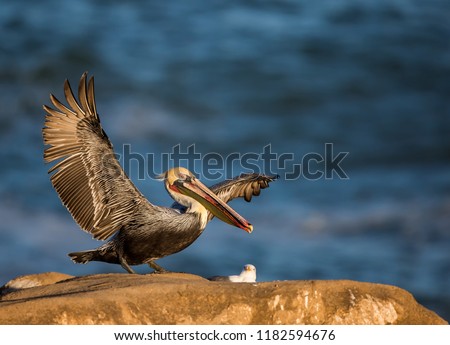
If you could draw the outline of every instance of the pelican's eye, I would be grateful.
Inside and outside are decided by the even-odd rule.
[[[187,182],[191,182],[192,178],[192,177],[186,174],[180,173],[178,176],[180,181]]]

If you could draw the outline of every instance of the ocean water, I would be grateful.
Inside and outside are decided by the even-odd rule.
[[[241,200],[232,201],[232,206],[255,226],[252,235],[214,219],[203,234],[189,249],[158,261],[164,268],[207,276],[237,274],[247,262],[256,265],[259,281],[295,279],[348,279],[396,285],[410,291],[421,303],[450,320],[450,79],[450,2],[441,0],[419,1],[252,1],[233,3],[221,0],[180,2],[134,1],[0,1],[0,285],[18,275],[54,271],[76,275],[123,271],[121,267],[100,263],[74,265],[66,253],[101,245],[79,229],[52,189],[43,158],[42,128],[44,120],[43,104],[49,104],[48,93],[63,98],[62,83],[68,77],[75,88],[84,70],[95,76],[97,106],[104,126],[128,174],[149,201],[167,206],[172,203],[161,183],[151,178],[178,149],[182,155],[181,165],[190,167],[208,185],[249,170],[279,174],[281,178],[248,204]],[[344,174],[332,169],[332,160],[343,154],[339,166]],[[260,157],[268,147],[274,158],[269,164]],[[150,272],[146,266],[136,267],[140,273]]]

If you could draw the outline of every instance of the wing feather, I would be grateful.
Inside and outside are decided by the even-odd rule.
[[[50,94],[50,99],[53,105],[58,109],[60,113],[64,115],[66,114],[70,114],[74,116],[76,116],[76,113],[69,108],[67,107],[58,100],[54,95]],[[44,105],[45,110],[48,111],[48,109],[54,110]]]
[[[85,113],[76,100],[71,88],[69,81],[66,78],[64,85],[64,91],[65,97],[68,103],[72,109],[72,113],[77,117],[81,119],[83,118],[86,113]],[[82,79],[86,77],[86,74],[83,74]],[[82,81],[85,82],[85,80],[81,80],[80,85]]]
[[[277,175],[266,175],[253,173],[251,174],[242,174],[232,179],[226,180],[210,187],[211,190],[222,200],[227,203],[236,198],[243,197],[247,202],[251,202],[252,196],[259,196],[261,189],[269,187],[269,183],[280,177]],[[211,220],[214,216],[210,211],[208,214],[208,220]]]
[[[95,98],[94,85],[94,80],[95,79],[91,78],[88,83],[88,105],[89,103],[91,113],[93,114],[95,118],[99,121],[98,112],[97,114]]]
[[[50,99],[55,109],[44,105],[44,109],[47,113],[43,130],[44,144],[49,145],[44,152],[44,158],[46,162],[56,162],[49,170],[52,174],[51,181],[62,202],[82,229],[92,234],[94,238],[102,240],[109,238],[131,219],[144,203],[150,205],[126,175],[116,158],[111,144],[101,125],[96,109],[94,91],[94,81],[92,77],[86,84],[87,73],[83,73],[80,81],[77,101],[67,80],[64,85],[64,94],[69,107],[66,106],[51,94]]]

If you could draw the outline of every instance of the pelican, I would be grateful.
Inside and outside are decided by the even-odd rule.
[[[244,174],[217,184],[209,188],[199,181],[193,173],[182,167],[173,168],[161,175],[167,191],[175,201],[171,207],[163,207],[152,204],[144,197],[126,175],[115,156],[112,145],[101,125],[95,102],[93,76],[87,82],[87,71],[80,78],[77,101],[67,79],[64,84],[64,93],[68,107],[50,93],[50,99],[54,108],[44,105],[46,116],[43,131],[44,142],[47,146],[44,152],[44,160],[48,163],[58,161],[49,169],[50,179],[59,197],[81,229],[91,234],[94,239],[107,241],[97,249],[69,253],[70,258],[76,263],[87,263],[91,261],[98,261],[120,265],[130,273],[136,273],[130,266],[143,264],[147,264],[157,273],[162,273],[167,271],[154,261],[161,258],[182,251],[197,239],[214,216],[227,223],[251,233],[254,227],[226,203],[241,196],[248,202],[278,176],[255,174]]]

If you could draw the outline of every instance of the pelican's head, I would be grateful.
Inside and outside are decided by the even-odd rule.
[[[164,179],[166,189],[173,199],[182,205],[193,211],[202,213],[208,210],[216,217],[225,222],[240,228],[250,233],[253,229],[252,225],[224,202],[207,187],[197,179],[193,173],[186,169],[181,167],[177,167],[169,170],[160,176]]]

